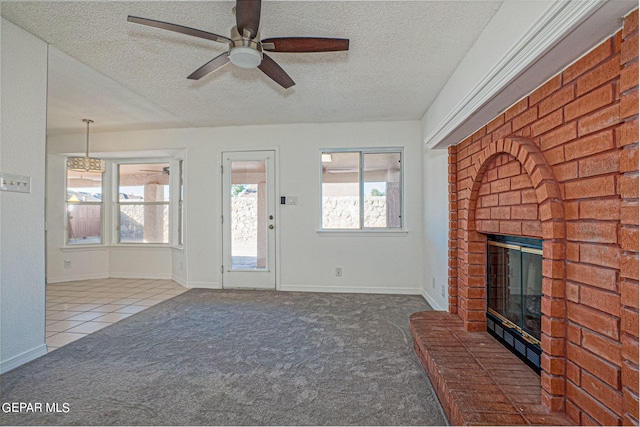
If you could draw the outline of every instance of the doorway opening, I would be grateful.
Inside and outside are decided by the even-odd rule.
[[[275,237],[275,151],[248,151],[244,152],[223,152],[223,192],[223,288],[234,288],[275,289]]]

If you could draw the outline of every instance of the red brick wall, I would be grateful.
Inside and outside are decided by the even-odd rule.
[[[618,290],[620,294],[621,342],[622,375],[621,384],[623,397],[622,402],[623,425],[638,425],[639,404],[638,406],[639,354],[638,340],[639,330],[638,255],[638,223],[639,219],[638,206],[638,83],[638,11],[626,17],[622,35],[620,91],[620,118],[622,122],[618,136],[618,145],[621,149],[619,162],[620,168],[618,191],[621,201],[620,206],[619,243],[621,251],[620,256],[620,271],[618,279]]]
[[[449,201],[450,205],[449,260],[449,310],[461,317],[469,331],[486,331],[486,233],[492,233],[543,238],[542,363],[542,402],[553,410],[564,411],[578,424],[638,425],[638,10],[625,18],[623,29],[456,146],[449,147]]]
[[[509,153],[495,156],[489,163],[487,172],[483,175],[481,184],[479,188],[475,212],[476,230],[482,233],[491,234],[501,234],[542,238],[542,224],[540,218],[536,194],[528,174],[523,169],[523,165]]]

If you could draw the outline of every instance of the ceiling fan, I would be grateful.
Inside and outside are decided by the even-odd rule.
[[[168,166],[164,167],[163,166],[162,170],[150,170],[140,169],[141,172],[156,172],[156,175],[160,175],[164,174],[169,175],[170,173],[170,167]]]
[[[170,23],[134,16],[128,16],[127,21],[163,29],[218,42],[228,44],[228,51],[217,56],[189,75],[188,79],[197,80],[221,68],[230,62],[241,68],[258,68],[269,77],[284,88],[289,88],[295,84],[289,75],[271,58],[263,52],[286,52],[295,53],[345,51],[349,50],[349,40],[338,38],[310,37],[281,37],[261,39],[259,31],[261,6],[261,0],[237,0],[236,5],[233,9],[236,19],[236,25],[231,30],[230,38],[205,31]]]

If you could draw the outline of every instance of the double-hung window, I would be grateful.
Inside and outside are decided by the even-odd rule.
[[[398,148],[381,149],[321,150],[321,174],[322,178],[321,193],[322,216],[321,220],[322,230],[399,230],[403,228],[402,208],[402,149]]]
[[[103,216],[103,174],[99,172],[80,172],[67,170],[66,181],[66,244],[70,246],[77,245],[102,244]]]
[[[170,163],[119,163],[118,168],[118,192],[117,201],[118,223],[118,243],[137,244],[145,243],[168,244],[169,240]]]

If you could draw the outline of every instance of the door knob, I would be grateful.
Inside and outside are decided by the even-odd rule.
[[[273,220],[274,218],[273,214],[272,216],[271,214],[269,217],[270,220]]]
[[[270,224],[269,227],[269,229],[274,229],[274,225],[272,224]]]

